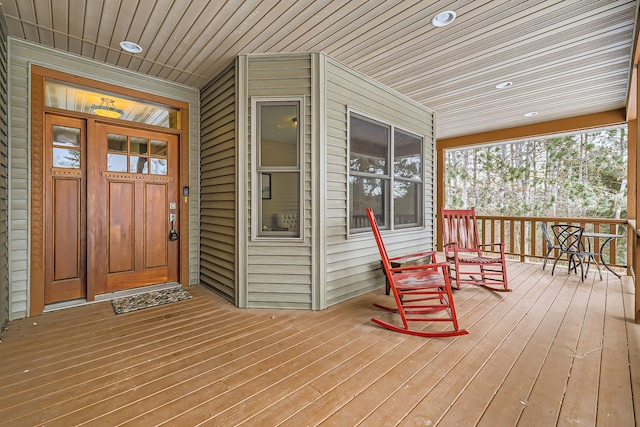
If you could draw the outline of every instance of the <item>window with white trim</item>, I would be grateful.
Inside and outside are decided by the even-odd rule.
[[[255,114],[255,136],[256,168],[254,193],[256,201],[254,205],[257,210],[256,236],[274,238],[301,238],[301,232],[301,125],[301,102],[297,100],[254,100],[253,106]]]
[[[401,129],[392,124],[385,123],[351,112],[349,119],[349,227],[351,234],[371,231],[366,216],[366,208],[373,208],[379,226],[383,229],[399,229],[423,226],[423,207],[424,177],[422,164],[423,154],[423,137]]]

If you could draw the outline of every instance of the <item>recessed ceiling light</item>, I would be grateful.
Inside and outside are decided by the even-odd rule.
[[[495,88],[500,89],[502,89],[510,87],[513,85],[513,82],[509,81],[503,81],[505,82],[501,82],[495,85]]]
[[[434,16],[431,21],[431,24],[437,27],[442,27],[447,25],[454,21],[456,17],[456,13],[453,11],[443,11]]]
[[[528,112],[523,115],[526,117],[533,117],[537,115],[539,113],[534,111],[532,112]]]
[[[119,44],[123,50],[124,50],[131,53],[141,53],[144,49],[139,45],[133,42],[127,41],[123,41],[119,43]]]

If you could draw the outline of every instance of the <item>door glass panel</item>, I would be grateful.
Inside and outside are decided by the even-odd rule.
[[[127,144],[127,135],[112,134],[108,134],[108,152],[118,152],[127,153],[128,149]]]
[[[140,173],[144,174],[148,173],[147,160],[149,160],[145,157],[131,156],[130,159],[130,168],[129,172],[134,173]]]
[[[138,174],[168,175],[168,143],[167,141],[137,137],[115,134],[108,134],[108,149],[107,160],[108,164],[107,169],[114,172],[128,172]]]
[[[65,127],[67,126],[52,125],[53,135],[53,144],[60,146],[76,147],[80,147],[80,136],[81,136],[79,128]]]
[[[158,175],[167,175],[167,160],[165,159],[159,159],[151,158],[151,174]]]
[[[146,155],[148,152],[148,144],[149,140],[145,138],[135,137],[130,137],[130,150],[131,154],[135,154]]]
[[[158,157],[166,157],[167,155],[167,142],[165,141],[155,140],[151,140],[151,155]]]
[[[108,154],[107,159],[108,163],[107,168],[108,171],[117,172],[128,172],[127,163],[128,155],[112,154]]]
[[[80,169],[80,152],[79,150],[63,148],[53,147],[53,167],[63,168],[67,168]]]

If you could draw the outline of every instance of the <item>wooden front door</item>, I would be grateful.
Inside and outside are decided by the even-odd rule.
[[[94,295],[153,284],[179,280],[179,262],[178,135],[104,124],[89,120],[46,113],[45,120],[43,160],[44,216],[44,304],[82,298],[93,300]],[[175,232],[176,241],[169,238],[172,228]]]
[[[178,217],[178,137],[174,135],[105,124],[95,124],[96,148],[92,157],[94,165],[91,172],[89,204],[95,207],[89,210],[89,227],[88,241],[96,294],[109,292],[152,284],[178,280],[179,241],[169,239],[172,228],[179,236]]]

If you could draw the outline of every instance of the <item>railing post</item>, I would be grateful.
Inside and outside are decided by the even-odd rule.
[[[436,186],[438,190],[436,193],[436,213],[435,218],[436,222],[435,226],[436,232],[436,237],[435,248],[439,251],[443,251],[442,225],[442,221],[440,217],[441,213],[441,208],[445,207],[446,182],[445,178],[446,168],[446,150],[436,142]]]
[[[635,263],[635,254],[636,234],[630,224],[627,233],[627,245],[628,249],[627,254],[627,275],[633,276],[635,273],[636,264]]]
[[[632,276],[634,280],[635,296],[635,322],[640,324],[640,285],[638,282],[638,272],[640,269],[640,236],[635,228],[633,231],[633,255],[634,259]]]

